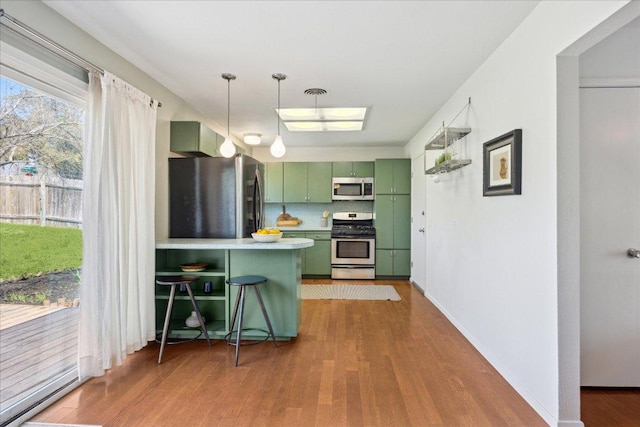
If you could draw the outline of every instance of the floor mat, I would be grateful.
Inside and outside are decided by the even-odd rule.
[[[355,285],[351,284],[339,285],[327,285],[305,284],[301,286],[301,293],[302,299],[330,299],[353,300],[385,300],[398,301],[402,299],[400,297],[392,285]]]

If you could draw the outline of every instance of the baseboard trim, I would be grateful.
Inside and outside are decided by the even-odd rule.
[[[425,292],[425,297],[429,299],[436,307],[480,353],[516,391],[543,419],[549,426],[560,426],[560,421],[555,418],[522,384],[518,382],[515,376],[490,352],[467,330],[460,324],[454,316],[450,313],[429,293]],[[562,427],[566,427],[573,426],[573,424],[563,424]]]

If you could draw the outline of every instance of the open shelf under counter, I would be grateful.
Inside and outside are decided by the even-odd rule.
[[[200,336],[201,332],[200,327],[187,327],[184,322],[184,320],[172,319],[169,328],[169,339],[192,339],[197,337],[203,339],[204,339],[204,335]],[[217,338],[223,337],[227,333],[225,321],[223,320],[214,320],[212,321],[206,320],[205,325],[210,338],[218,337]],[[162,330],[157,329],[156,333],[162,335]]]
[[[201,292],[193,292],[196,301],[214,300],[226,300],[226,294],[224,289],[210,293],[206,294]],[[176,301],[183,300],[190,301],[189,293],[176,292],[174,299]],[[163,299],[168,300],[170,295],[169,292],[156,291],[156,299]]]

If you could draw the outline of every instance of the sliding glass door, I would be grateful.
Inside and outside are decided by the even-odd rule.
[[[77,362],[80,272],[82,261],[82,154],[84,107],[81,102],[69,102],[53,95],[62,92],[47,89],[52,82],[38,78],[42,84],[37,88],[19,82],[21,75],[5,65],[4,57],[0,74],[0,294],[0,425],[10,423],[31,407],[77,381]],[[36,81],[25,76],[24,81]]]

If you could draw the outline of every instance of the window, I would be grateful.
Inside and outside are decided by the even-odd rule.
[[[85,84],[3,43],[0,73],[0,276],[3,280],[0,286],[0,423],[16,422],[25,411],[68,386],[77,382],[77,336],[79,313],[79,292],[82,255],[82,155]]]

